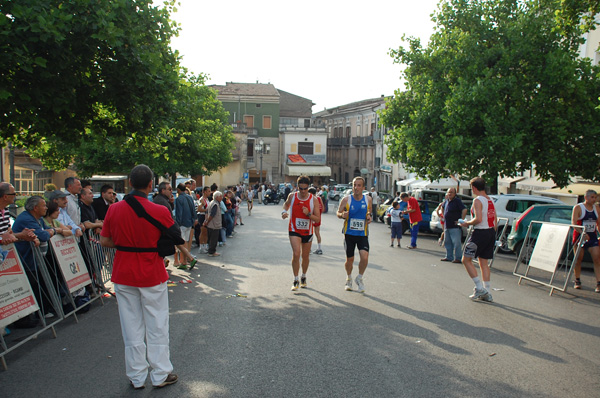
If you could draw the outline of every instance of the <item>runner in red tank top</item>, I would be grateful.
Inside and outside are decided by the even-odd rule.
[[[282,219],[290,218],[289,227],[289,239],[293,251],[292,264],[292,268],[294,276],[292,291],[298,290],[298,287],[307,287],[306,275],[309,264],[309,258],[312,242],[313,222],[320,222],[320,216],[321,212],[317,198],[308,192],[310,181],[309,177],[305,176],[300,176],[297,180],[298,191],[289,195],[283,206]],[[300,255],[302,258],[302,276],[300,280],[298,276],[300,267]]]

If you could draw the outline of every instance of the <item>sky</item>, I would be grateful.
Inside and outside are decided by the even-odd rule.
[[[209,76],[208,84],[223,85],[227,82],[248,83],[271,83],[278,89],[312,100],[314,112],[365,99],[392,95],[396,89],[405,87],[401,79],[401,67],[388,55],[389,49],[402,47],[402,35],[418,37],[425,46],[434,30],[430,15],[437,9],[437,0],[373,0],[369,1],[309,0],[294,2],[266,0],[248,1],[234,0],[224,1],[180,0],[177,12],[171,18],[181,24],[180,35],[172,39],[172,47],[181,53],[183,66],[195,74],[203,73]]]

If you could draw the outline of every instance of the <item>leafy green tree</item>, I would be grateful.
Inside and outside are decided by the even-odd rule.
[[[596,15],[600,13],[600,0],[560,0],[557,9],[555,13],[559,31],[562,35],[569,38],[577,43],[583,43],[584,39],[583,34],[597,28],[595,19]]]
[[[112,115],[107,115],[106,119],[99,121],[91,128],[95,130],[79,143],[80,148],[74,156],[74,166],[80,175],[88,176],[103,172],[128,172],[133,165],[140,163],[148,164],[158,175],[170,174],[174,175],[178,172],[184,175],[210,174],[231,162],[234,138],[228,120],[228,115],[214,91],[204,85],[204,76],[182,77],[179,88],[174,94],[173,110],[165,124],[167,128],[163,129],[158,136],[160,143],[157,150],[149,150],[144,146],[138,146],[130,137],[113,137],[105,132],[111,129],[111,123],[119,123]]]
[[[72,161],[68,156],[61,158],[52,155],[62,153],[75,153],[80,141],[95,131],[95,124],[105,124],[104,133],[115,140],[125,139],[139,146],[156,147],[160,131],[171,112],[172,96],[179,84],[179,63],[177,54],[169,46],[171,37],[177,33],[177,25],[168,18],[174,7],[174,1],[167,1],[163,7],[154,6],[151,0],[114,0],[110,1],[76,0],[69,1],[55,0],[23,0],[15,1],[1,0],[0,5],[0,108],[0,138],[3,142],[10,141],[34,154],[48,154],[41,158],[47,166],[62,169]]]
[[[593,101],[600,93],[600,82],[596,77],[599,69],[586,60],[577,58],[577,42],[558,31],[555,16],[558,2],[551,0],[528,1],[508,0],[446,0],[441,3],[433,18],[437,26],[427,47],[423,48],[417,38],[405,38],[409,46],[390,52],[395,62],[406,66],[402,74],[406,81],[406,91],[398,90],[382,114],[382,123],[394,128],[386,140],[389,148],[388,155],[395,161],[401,161],[420,175],[435,179],[453,174],[468,176],[483,175],[494,182],[499,175],[512,176],[535,165],[537,173],[544,179],[552,179],[560,186],[567,185],[570,176],[578,175],[589,179],[600,180],[596,157],[600,150],[597,137],[600,132],[599,113]]]

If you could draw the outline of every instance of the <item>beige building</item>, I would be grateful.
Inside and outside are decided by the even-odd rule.
[[[362,176],[366,181],[367,186],[373,185],[375,178],[381,170],[383,150],[376,152],[376,145],[382,143],[382,129],[378,129],[378,117],[376,112],[385,102],[385,98],[383,97],[360,101],[318,112],[314,115],[316,126],[325,128],[328,134],[327,164],[331,167],[331,178],[338,183],[349,183],[355,176]]]

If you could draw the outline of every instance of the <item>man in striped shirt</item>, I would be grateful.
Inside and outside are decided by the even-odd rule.
[[[27,228],[20,232],[15,234],[10,227],[10,217],[8,209],[8,206],[15,203],[16,193],[14,187],[8,183],[2,182],[0,185],[0,241],[3,246],[20,240],[29,241],[33,241],[36,237],[33,230]]]

